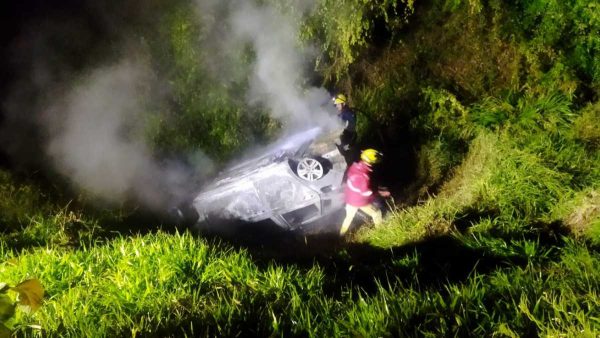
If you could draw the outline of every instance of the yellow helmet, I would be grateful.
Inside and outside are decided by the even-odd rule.
[[[374,149],[366,149],[361,152],[361,156],[360,157],[362,161],[370,165],[371,165],[375,164],[379,162],[382,156],[382,154],[381,153]]]
[[[337,94],[334,98],[333,100],[334,104],[346,103],[347,101],[347,99],[345,95],[343,94]]]

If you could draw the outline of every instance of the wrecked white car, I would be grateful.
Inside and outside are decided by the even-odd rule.
[[[272,147],[262,155],[229,168],[220,174],[214,182],[204,188],[194,199],[192,205],[198,215],[198,223],[213,223],[213,221],[236,220],[247,222],[257,222],[271,219],[278,226],[288,229],[293,229],[301,225],[313,222],[343,208],[342,180],[346,169],[346,162],[335,145],[337,133],[323,133],[317,128],[287,138]]]

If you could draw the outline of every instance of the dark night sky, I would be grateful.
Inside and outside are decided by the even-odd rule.
[[[38,27],[42,31],[45,27],[39,23],[44,22],[63,22],[69,18],[91,18],[90,14],[85,1],[69,0],[54,1],[36,0],[27,0],[23,1],[0,1],[1,24],[0,31],[0,42],[2,46],[0,58],[0,71],[1,77],[0,90],[4,100],[10,86],[22,72],[28,72],[18,66],[24,64],[22,59],[30,52],[34,51],[32,42],[27,40]]]
[[[22,35],[29,25],[34,25],[41,20],[72,16],[77,16],[85,14],[84,1],[69,0],[55,1],[33,0],[27,0],[23,1],[4,1],[0,2],[0,21],[1,25],[0,32],[0,42],[2,46],[0,58],[1,74],[2,82],[0,83],[3,98],[6,91],[6,86],[15,79],[17,71],[14,67],[13,63],[15,60],[15,49],[27,42],[21,41]]]
[[[18,76],[19,70],[15,68],[14,61],[14,51],[19,40],[19,36],[27,24],[43,16],[53,6],[50,2],[39,0],[13,1],[0,1],[0,42],[1,46],[0,53],[0,131],[4,133],[3,127],[6,122],[6,112],[5,103]],[[0,165],[7,166],[9,163],[7,155],[4,151],[7,145],[3,144],[0,147]],[[3,143],[10,142],[10,138],[0,135]]]
[[[89,60],[90,52],[110,35],[105,24],[93,9],[101,6],[90,6],[91,2],[74,0],[51,1],[43,0],[7,1],[0,1],[0,74],[0,158],[0,166],[11,166],[7,153],[14,153],[6,149],[18,147],[9,132],[15,132],[12,123],[16,118],[24,122],[16,125],[23,129],[17,132],[31,133],[31,144],[36,143],[35,129],[26,123],[34,113],[34,106],[41,89],[34,86],[34,64],[46,64],[51,77],[66,69],[70,71],[81,69]],[[6,108],[17,92],[19,93],[17,108]],[[28,150],[35,149],[27,145],[22,145]],[[11,125],[7,127],[10,115]]]
[[[51,67],[77,71],[95,62],[99,62],[116,47],[123,38],[132,36],[142,28],[151,26],[170,3],[166,1],[156,0],[129,0],[121,1],[83,0],[33,0],[15,1],[0,1],[0,42],[2,46],[0,54],[0,95],[3,102],[11,83],[27,75],[31,67],[31,60],[37,58],[46,60]]]

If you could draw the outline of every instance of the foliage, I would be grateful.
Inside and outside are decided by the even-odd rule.
[[[598,92],[599,76],[599,61],[597,57],[600,46],[600,15],[598,9],[599,5],[596,1],[574,0],[567,1],[518,1],[512,13],[519,18],[515,21],[523,31],[530,34],[531,49],[544,53],[548,53],[551,57],[564,58],[565,63],[591,81],[591,86]]]
[[[98,220],[69,206],[57,205],[33,184],[23,184],[7,173],[0,171],[0,220],[6,228],[0,239],[0,278],[12,284],[37,275],[51,296],[36,313],[16,313],[12,320],[19,336],[45,337],[118,336],[511,336],[598,336],[600,211],[599,203],[600,171],[598,96],[598,2],[581,0],[551,1],[450,0],[413,5],[412,1],[321,0],[303,23],[303,38],[324,53],[317,67],[328,84],[338,79],[359,111],[359,130],[365,142],[406,132],[414,150],[416,204],[390,210],[383,226],[361,228],[343,249],[326,241],[331,250],[304,260],[266,258],[264,245],[257,250],[217,242],[187,233],[167,233],[160,231],[98,239],[94,234],[98,227],[109,228],[119,217]],[[169,103],[159,107],[147,133],[161,152],[185,152],[200,148],[223,161],[243,149],[248,139],[264,139],[278,126],[257,107],[248,107],[239,99],[247,86],[244,75],[253,56],[247,49],[223,57],[240,61],[223,82],[205,65],[207,49],[202,49],[204,25],[195,21],[187,4],[178,2],[163,14],[147,42],[157,72],[169,79]],[[0,310],[12,310],[1,297]]]
[[[549,223],[566,218],[565,212],[559,213],[557,207],[564,204],[578,186],[584,187],[597,184],[599,178],[592,172],[598,164],[597,160],[588,159],[584,148],[571,139],[548,137],[548,133],[530,134],[527,139],[514,140],[515,132],[509,128],[497,136],[489,132],[480,132],[470,144],[470,148],[461,165],[452,169],[452,177],[442,185],[438,195],[424,203],[393,214],[383,227],[361,231],[357,239],[378,246],[386,247],[429,236],[447,232],[454,227],[468,228],[488,219],[491,223],[487,230],[504,233],[523,233],[540,230],[530,224]],[[588,229],[590,221],[583,224]]]
[[[600,121],[600,102],[596,102],[595,104],[590,104],[583,109],[581,115],[574,121],[574,125],[576,136],[576,138],[580,140],[590,147],[596,149],[600,148],[600,124],[597,122]]]
[[[185,332],[204,335],[232,335],[244,329],[249,329],[256,333],[299,332],[321,325],[310,309],[322,302],[317,296],[323,283],[322,271],[317,267],[300,271],[294,267],[284,268],[270,264],[263,269],[259,269],[244,251],[234,251],[225,246],[196,239],[189,235],[171,235],[160,233],[141,237],[119,238],[107,245],[92,246],[87,250],[73,251],[57,250],[40,250],[21,256],[16,264],[1,266],[0,275],[16,278],[25,273],[37,273],[47,284],[49,293],[54,295],[40,312],[22,319],[27,322],[42,322],[42,332],[21,327],[21,335],[76,336],[149,335],[161,332]],[[292,315],[292,320],[278,321],[286,315]]]
[[[478,210],[485,210],[493,213],[497,211],[507,224],[514,223],[513,219],[523,219],[529,222],[536,221],[537,217],[549,212],[554,204],[558,201],[560,196],[567,192],[571,176],[545,166],[543,160],[534,154],[518,149],[503,148],[510,144],[500,144],[496,150],[500,153],[498,162],[491,164],[489,181],[483,183],[480,187],[479,193],[482,200],[475,205]]]
[[[524,59],[528,65],[527,70],[531,78],[527,80],[527,86],[536,86],[535,81],[547,77],[546,70],[551,68],[560,69],[560,72],[549,72],[555,79],[577,73],[576,77],[587,82],[598,95],[598,60],[597,56],[600,46],[600,18],[598,12],[599,5],[596,1],[576,0],[560,1],[556,0],[550,1],[543,0],[506,2],[496,1],[484,2],[476,0],[448,0],[443,3],[443,9],[461,17],[465,12],[471,15],[492,15],[497,37],[504,40],[508,38],[520,42],[519,53]],[[501,22],[502,17],[511,23],[495,25]],[[580,82],[572,78],[576,87]],[[552,83],[544,81],[541,87]],[[564,81],[558,81],[558,85],[564,84]],[[573,91],[572,87],[568,91]]]
[[[596,244],[600,244],[600,234],[599,229],[600,221],[600,195],[598,191],[594,189],[589,188],[579,192],[563,197],[554,209],[553,214],[554,217],[561,220],[570,230],[573,235],[578,238],[587,238]]]
[[[195,153],[200,149],[214,159],[225,161],[240,151],[250,142],[261,141],[278,126],[258,107],[248,107],[244,100],[247,87],[247,76],[252,55],[247,51],[234,51],[221,61],[227,63],[228,74],[213,73],[210,68],[210,60],[220,57],[202,46],[207,38],[203,22],[199,22],[189,4],[184,3],[175,6],[163,16],[156,28],[148,33],[148,44],[156,68],[170,85],[167,94],[169,104],[154,108],[157,114],[153,114],[148,123],[147,134],[159,153]]]
[[[423,90],[424,100],[426,104],[425,113],[421,114],[421,117],[427,119],[426,121],[417,121],[418,124],[431,128],[427,134],[438,135],[449,139],[460,140],[464,140],[469,139],[473,132],[468,120],[468,111],[453,94],[445,90],[436,90],[432,88],[426,88]]]
[[[414,0],[380,0],[376,1],[352,0],[335,1],[331,0],[321,0],[317,2],[317,7],[306,21],[303,31],[303,39],[318,42],[320,49],[324,52],[326,59],[317,60],[317,64],[324,68],[325,77],[338,79],[345,74],[349,67],[365,49],[372,40],[376,24],[385,25],[386,29],[391,33],[402,27],[414,9]]]
[[[3,226],[5,230],[13,229],[17,229],[21,224],[26,223],[32,212],[36,210],[40,213],[46,213],[55,208],[43,195],[39,188],[35,184],[19,183],[16,182],[16,178],[7,171],[1,170],[0,173],[0,222]]]
[[[447,279],[437,274],[464,269],[451,260],[441,271],[430,271],[435,266],[423,266],[450,254],[417,247],[413,251],[392,253],[379,264],[386,264],[387,278],[381,279],[377,267],[340,257],[335,258],[338,265],[355,268],[343,273],[357,274],[367,279],[351,281],[335,278],[317,264],[302,265],[271,262],[257,265],[247,251],[195,238],[189,235],[158,233],[117,239],[107,245],[95,245],[85,250],[47,249],[32,251],[0,266],[0,277],[13,280],[31,272],[41,277],[52,296],[38,312],[20,316],[16,327],[20,336],[122,336],[234,335],[242,332],[255,335],[352,336],[394,335],[407,336],[419,335],[434,336],[511,332],[515,335],[538,335],[576,332],[597,333],[600,328],[593,319],[599,298],[594,292],[600,282],[598,254],[577,242],[566,241],[558,252],[538,240],[516,239],[507,242],[482,235],[456,237],[454,250],[468,250],[483,262],[467,260],[465,275],[457,279]],[[325,290],[333,286],[340,289],[333,294]]]
[[[10,286],[5,283],[0,283],[0,337],[7,338],[11,336],[11,332],[6,325],[15,314],[15,310],[18,305],[26,311],[35,311],[41,307],[44,294],[44,290],[39,280],[35,279],[28,279],[13,287]],[[12,291],[18,294],[17,302],[14,302],[7,294],[8,291]]]
[[[84,215],[82,211],[72,207],[70,202],[63,206],[55,204],[59,201],[53,201],[47,197],[51,194],[57,200],[60,193],[55,190],[43,190],[32,181],[25,181],[14,176],[5,171],[0,170],[0,213],[0,224],[3,230],[0,235],[0,239],[9,243],[10,250],[19,250],[32,246],[55,245],[63,246],[72,245],[77,245],[91,241],[101,230],[97,220],[88,215]],[[115,215],[110,218],[115,220]]]
[[[476,126],[470,122],[468,109],[461,104],[453,94],[445,90],[439,90],[427,87],[423,89],[423,100],[420,108],[421,114],[411,120],[410,126],[413,133],[419,135],[420,147],[417,154],[417,173],[416,177],[418,184],[422,185],[419,195],[436,188],[449,174],[452,168],[459,164],[467,150],[468,143],[476,132]]]
[[[393,215],[384,227],[359,233],[358,239],[385,247],[435,233],[442,233],[455,226],[464,227],[464,219],[470,224],[486,224],[486,230],[520,233],[536,222],[552,222],[556,220],[555,205],[572,194],[572,190],[597,184],[597,153],[590,147],[593,143],[594,110],[589,108],[580,113],[574,109],[573,102],[585,89],[587,78],[557,50],[570,51],[571,46],[558,39],[551,44],[539,42],[544,33],[527,31],[534,27],[526,24],[517,28],[501,24],[514,15],[514,9],[522,5],[494,1],[486,3],[475,1],[446,1],[442,7],[433,5],[419,17],[426,22],[435,22],[436,9],[450,16],[444,22],[445,39],[439,41],[440,32],[427,33],[416,28],[414,32],[420,38],[417,59],[421,59],[419,71],[430,70],[437,79],[427,78],[421,86],[423,94],[418,112],[411,122],[411,131],[419,142],[416,169],[420,195],[438,191],[430,188],[441,184],[440,195],[429,201]],[[475,58],[476,52],[453,59],[448,56],[447,46],[466,51],[478,44],[482,53],[487,53],[498,66],[479,68],[487,79],[505,79],[499,82],[483,80],[473,82],[474,77],[466,73],[455,73],[462,67],[459,62]],[[503,62],[502,46],[508,47],[515,63]],[[482,135],[481,126],[501,136],[497,138]],[[507,66],[505,75],[493,74],[502,62]],[[588,20],[593,27],[593,20],[588,17],[575,19],[568,8],[569,21]],[[569,34],[564,28],[544,26],[544,29],[557,29],[558,34]],[[458,74],[462,74],[469,85],[463,85]],[[437,217],[423,217],[423,213],[433,215],[442,210]],[[453,176],[449,181],[443,182],[449,173]],[[476,98],[472,105],[463,104]],[[564,6],[553,2],[550,6]],[[483,93],[483,99],[476,99]]]
[[[566,128],[573,118],[573,114],[570,107],[571,101],[563,95],[554,93],[556,94],[545,94],[534,96],[527,94],[523,97],[519,98],[514,106],[510,101],[496,98],[487,98],[474,106],[473,114],[472,118],[474,122],[487,127],[497,127],[509,123],[514,125],[513,130],[518,131],[520,130],[529,132],[536,131],[542,131],[555,134]]]

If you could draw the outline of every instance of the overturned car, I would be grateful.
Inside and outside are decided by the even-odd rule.
[[[324,133],[318,127],[286,138],[257,157],[231,167],[224,171],[210,184],[204,187],[194,199],[192,205],[198,216],[198,223],[212,223],[225,220],[237,220],[247,222],[256,222],[270,220],[280,227],[291,229],[316,221],[341,209],[344,205],[342,189],[342,183],[347,163],[336,147],[336,137],[339,133]]]

